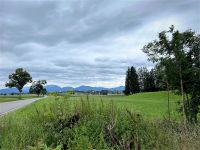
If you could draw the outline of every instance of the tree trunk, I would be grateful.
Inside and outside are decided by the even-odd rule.
[[[22,91],[20,91],[19,95],[19,99],[21,99]]]
[[[194,117],[194,123],[197,123],[198,121],[197,114],[195,114]]]
[[[168,116],[169,118],[168,119],[170,120],[170,109],[169,96],[169,85],[167,81],[167,85],[168,97]]]
[[[191,123],[194,122],[192,121],[193,119],[192,113],[193,113],[190,108],[190,101],[187,93],[186,95],[187,109],[188,109],[187,114],[189,116],[185,116],[189,119],[186,120]]]
[[[181,92],[182,106],[183,120],[185,126],[186,124],[186,117],[185,110],[184,97],[184,93],[183,84],[182,75],[181,71],[182,72],[180,67],[179,77],[180,75],[180,80]]]

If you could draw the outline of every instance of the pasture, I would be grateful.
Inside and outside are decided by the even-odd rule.
[[[39,149],[53,149],[57,150],[66,149],[76,149],[80,150],[87,149],[145,149],[186,149],[190,148],[195,149],[199,147],[200,133],[200,127],[190,127],[186,132],[182,124],[174,120],[170,121],[165,119],[167,102],[166,97],[166,92],[156,92],[154,93],[144,93],[128,96],[81,96],[79,95],[70,97],[69,95],[59,96],[52,96],[36,102],[26,107],[11,113],[4,117],[0,118],[0,149],[7,149],[11,150],[18,149],[28,149],[32,150]],[[180,97],[171,93],[170,106],[172,112],[175,112],[176,104]]]
[[[101,96],[101,95],[96,96],[94,95],[89,95],[89,98],[91,101],[98,102],[102,100],[104,103],[108,103],[111,101],[113,101],[119,108],[131,110],[140,114],[141,114],[147,118],[162,118],[167,116],[168,114],[167,103],[168,105],[167,96],[167,92],[163,91],[164,92],[152,92],[140,93],[128,96],[114,95]],[[179,95],[175,95],[174,93],[170,92],[170,112],[172,116],[172,117],[176,118],[179,117],[177,111],[176,111],[178,107],[178,101],[181,99]],[[73,96],[69,98],[72,100],[76,100],[85,99],[88,97],[86,96]]]

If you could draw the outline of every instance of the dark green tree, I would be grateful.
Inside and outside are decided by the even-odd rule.
[[[130,90],[130,69],[129,67],[126,73],[125,84],[125,88],[124,93],[125,95],[129,95],[131,91]]]
[[[15,72],[9,75],[9,80],[5,85],[5,86],[10,88],[15,87],[19,90],[20,94],[20,99],[21,97],[22,90],[24,86],[25,85],[28,83],[31,83],[32,82],[32,78],[30,74],[25,70],[23,68],[19,68],[15,70]]]
[[[156,89],[155,80],[153,68],[151,71],[146,73],[145,75],[144,82],[144,92],[152,92],[156,91]]]
[[[43,88],[41,93],[42,95],[46,95],[47,93],[47,92],[46,88]]]
[[[188,75],[188,79],[185,83],[184,81],[184,87],[186,95],[185,108],[187,120],[192,123],[196,123],[198,120],[197,114],[200,112],[200,70],[200,35],[197,35],[193,32],[190,31],[185,33],[185,37],[186,35],[187,39],[189,34],[188,44],[189,50],[186,51],[189,53],[185,53],[188,55],[186,57],[189,65],[187,66],[189,67],[188,72],[190,72],[186,75]],[[192,38],[191,36],[192,34]]]
[[[126,73],[125,86],[125,92],[124,90],[125,95],[131,95],[129,94],[139,93],[140,91],[138,76],[135,68],[132,66],[130,69],[129,67]]]
[[[129,76],[130,84],[129,82],[130,86],[130,92],[131,94],[138,93],[140,92],[139,81],[137,73],[135,68],[132,66],[130,69],[130,78]]]
[[[33,93],[38,95],[39,96],[40,94],[44,94],[42,95],[46,94],[47,91],[46,90],[44,87],[45,84],[47,83],[46,80],[41,80],[37,81],[34,81],[32,85],[29,90],[30,93]]]
[[[144,92],[144,85],[145,77],[146,77],[148,73],[148,69],[145,67],[140,67],[142,68],[138,68],[137,72],[138,76],[140,91],[143,92]]]
[[[152,71],[147,71],[149,70],[145,67],[140,67],[142,68],[139,68],[137,72],[139,80],[140,90],[143,92],[151,92],[156,91],[160,88],[156,86],[156,77],[154,69],[150,70]]]

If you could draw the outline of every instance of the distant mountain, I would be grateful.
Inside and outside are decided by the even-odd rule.
[[[100,87],[96,87],[86,86],[82,85],[84,86],[80,86],[76,88],[73,89],[76,91],[85,91],[83,92],[90,91],[95,91],[108,90],[108,88]]]
[[[54,85],[46,85],[45,87],[47,90],[47,92],[65,92],[69,90],[80,91],[86,92],[89,91],[99,91],[103,90],[118,91],[122,91],[124,90],[124,86],[122,86],[111,88],[99,87],[85,86],[83,85],[75,88],[71,87],[65,87],[61,88],[60,86]],[[15,88],[6,88],[4,89],[0,89],[0,93],[3,94],[19,93],[19,91]],[[24,92],[22,93],[29,93],[29,88],[31,87],[24,87],[22,91]]]
[[[4,89],[0,89],[0,93],[3,94],[8,94],[15,93],[19,93],[19,91],[15,88],[6,88]]]
[[[73,87],[64,87],[60,89],[63,91],[61,92],[65,92],[69,90],[73,90]]]
[[[56,85],[46,85],[45,87],[48,93],[49,92],[62,92],[62,88]]]
[[[24,93],[29,93],[29,91],[30,87],[24,87],[22,91]]]
[[[125,87],[123,86],[116,87],[112,88],[98,87],[84,86],[80,86],[76,88],[73,89],[76,91],[85,91],[83,92],[90,91],[100,91],[104,90],[117,91],[123,91]]]
[[[125,87],[123,86],[118,86],[120,87],[110,88],[111,91],[124,91]]]

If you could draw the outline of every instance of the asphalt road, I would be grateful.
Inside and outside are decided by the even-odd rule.
[[[0,103],[0,116],[2,116],[8,113],[9,112],[16,110],[23,107],[36,101],[45,97],[41,97],[39,98],[35,98],[23,100],[19,100],[15,101],[7,102]]]

